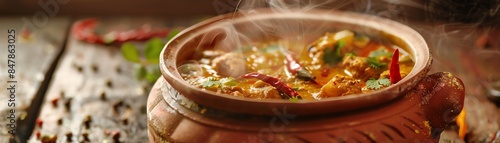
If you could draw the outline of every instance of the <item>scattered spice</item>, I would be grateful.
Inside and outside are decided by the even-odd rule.
[[[92,119],[90,115],[88,115],[84,118],[83,123],[86,129],[89,129],[90,128],[90,124],[92,121]]]
[[[99,71],[99,67],[97,65],[93,64],[92,65],[92,70],[95,74],[96,73]]]
[[[106,82],[106,86],[109,88],[113,88],[113,86],[112,82],[108,79]]]
[[[56,108],[58,107],[58,104],[59,98],[57,97],[51,100],[51,102],[52,106]]]
[[[63,121],[62,118],[59,118],[57,121],[58,126],[59,125],[62,125]]]
[[[119,112],[119,107],[123,106],[124,104],[123,100],[121,100],[119,101],[114,103],[112,106],[114,112],[117,113]]]
[[[113,131],[112,133],[112,137],[114,142],[120,142],[119,139],[121,135],[119,131]]]
[[[60,92],[60,97],[63,98],[65,98],[65,92],[63,91]]]
[[[100,98],[102,101],[106,101],[107,100],[106,93],[104,91],[100,94]]]
[[[56,143],[57,139],[57,136],[55,135],[51,137],[52,136],[45,135],[41,138],[41,142],[44,143]]]
[[[42,132],[38,131],[34,134],[36,135],[36,139],[40,139],[41,135],[41,133]]]
[[[99,71],[98,66],[94,64],[93,63],[91,67],[93,72],[96,73]]]
[[[68,132],[67,134],[66,132],[66,141],[68,142],[72,142],[72,136],[73,136],[72,132]]]
[[[121,120],[124,125],[128,125],[128,118],[122,118]]]
[[[81,135],[83,136],[83,141],[86,142],[90,142],[89,135],[87,132],[85,132]]]
[[[120,74],[121,72],[122,74],[122,70],[120,66],[117,66],[115,69],[116,72]]]
[[[67,98],[65,101],[64,105],[66,110],[69,111],[70,111],[71,107],[71,104],[72,98]]]
[[[43,120],[39,118],[37,118],[36,121],[36,125],[41,128],[43,125]]]
[[[76,63],[73,63],[73,67],[77,69],[76,70],[80,73],[84,72],[83,71],[83,67],[80,65]]]
[[[126,104],[124,105],[126,109],[131,109],[131,106],[128,104]]]

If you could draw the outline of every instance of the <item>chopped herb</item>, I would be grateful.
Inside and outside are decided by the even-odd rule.
[[[214,87],[216,88],[220,86],[221,86],[221,82],[219,81],[209,79],[202,83],[202,87],[206,88],[210,88]]]
[[[298,102],[300,100],[298,96],[290,98],[289,97],[289,101],[294,102]]]
[[[208,80],[211,81],[217,81],[217,78],[212,77],[208,77]]]
[[[121,47],[121,53],[123,57],[127,60],[131,62],[138,63],[140,63],[141,60],[140,59],[139,52],[135,45],[134,45],[130,43],[124,43]]]
[[[342,48],[344,48],[346,44],[346,41],[344,40],[339,40],[335,45],[336,50],[336,54],[340,56],[341,56],[341,52]]]
[[[240,52],[246,52],[252,50],[252,47],[250,46],[243,46],[239,48],[235,51]]]
[[[331,48],[326,48],[324,51],[324,55],[322,59],[324,62],[330,65],[334,65],[341,61],[341,57],[336,54]]]
[[[228,78],[222,78],[220,81],[221,84],[222,82],[222,85],[233,86],[237,85],[238,84],[239,84],[236,80],[230,77]]]
[[[369,66],[375,69],[380,69],[388,64],[386,63],[381,62],[377,59],[379,58],[373,57],[369,57],[365,60],[369,63]]]
[[[297,91],[301,88],[296,87],[292,87],[293,90]]]
[[[392,57],[392,53],[386,52],[388,51],[384,49],[380,49],[378,50],[377,50],[370,52],[369,57],[379,57],[381,56]]]
[[[146,46],[144,51],[144,55],[147,61],[152,64],[158,64],[159,62],[159,58],[158,58],[165,44],[160,38],[152,38],[146,42]]]
[[[367,88],[375,90],[382,88],[382,87],[391,85],[391,83],[389,79],[387,78],[378,79],[378,80],[372,78],[372,79],[367,80],[366,85]]]
[[[342,58],[341,51],[343,47],[344,47],[346,43],[345,40],[339,40],[334,46],[336,50],[335,51],[331,48],[325,48],[324,51],[324,55],[322,60],[326,63],[330,65],[334,65],[341,61],[342,61],[343,56]]]
[[[351,56],[357,56],[357,54],[353,52],[350,52],[345,54],[346,57]]]
[[[279,46],[277,45],[269,45],[269,46],[265,48],[262,48],[258,49],[262,52],[269,53],[275,52],[279,50]]]
[[[370,42],[370,38],[366,36],[356,36],[353,41],[354,45],[355,45],[361,48],[361,47],[365,47]]]
[[[388,86],[392,84],[391,83],[389,79],[387,78],[381,78],[383,79],[378,79],[378,83],[384,86]]]

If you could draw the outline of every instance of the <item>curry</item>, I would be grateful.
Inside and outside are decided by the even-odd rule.
[[[414,63],[408,53],[394,45],[377,41],[372,38],[346,30],[331,33],[327,33],[308,46],[299,51],[291,51],[286,47],[280,46],[283,41],[273,41],[240,47],[236,50],[226,51],[217,48],[205,49],[201,52],[201,58],[184,64],[178,68],[181,75],[187,82],[202,89],[232,96],[260,99],[320,99],[371,92],[390,86],[406,76],[412,70]]]

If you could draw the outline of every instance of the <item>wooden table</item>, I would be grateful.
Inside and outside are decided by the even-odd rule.
[[[15,109],[16,123],[16,136],[18,141],[40,142],[41,138],[57,137],[58,142],[75,141],[100,142],[117,140],[127,142],[144,142],[148,141],[145,110],[148,88],[144,83],[137,80],[134,75],[134,69],[136,65],[126,61],[120,54],[118,47],[91,44],[77,40],[70,34],[70,29],[73,22],[85,18],[58,17],[49,19],[47,24],[39,28],[27,38],[20,38],[24,27],[23,17],[1,17],[0,22],[0,46],[4,47],[7,43],[7,29],[15,29],[17,33],[16,66],[16,77],[8,80],[7,69],[6,50],[0,50],[1,57],[0,62],[1,71],[0,76],[1,85],[0,94],[4,95],[9,92],[6,88],[12,84],[4,81],[15,80],[16,92],[16,107],[12,108],[5,105],[9,96],[0,96],[0,109],[0,129],[0,142],[8,142],[10,136],[7,123],[11,120],[3,116],[8,116],[11,109]],[[472,87],[474,83],[471,77],[457,60],[459,54],[455,51],[443,52],[441,46],[452,45],[454,38],[444,42],[436,40],[450,33],[443,32],[441,36],[434,33],[440,28],[420,23],[407,22],[407,24],[415,28],[425,36],[435,56],[434,71],[450,71],[463,77],[464,81]],[[106,17],[101,20],[103,27],[136,27],[144,23],[149,23],[155,26],[164,27],[187,26],[200,20],[199,18],[129,17]],[[493,104],[481,105],[474,105],[476,97],[466,102],[466,108],[474,109],[478,106],[486,106],[477,110],[494,109],[495,116],[500,115],[497,108]],[[445,133],[446,138],[453,139],[453,132]],[[493,130],[500,128],[497,123]],[[467,94],[475,94],[470,90]],[[41,137],[36,137],[39,132]]]
[[[117,140],[129,142],[143,142],[147,139],[146,112],[146,101],[149,91],[147,83],[137,80],[134,72],[138,65],[125,61],[118,46],[107,46],[87,43],[77,40],[70,32],[71,23],[84,18],[71,18],[63,17],[51,19],[47,25],[32,33],[29,39],[19,38],[24,28],[22,18],[18,17],[11,18],[0,18],[1,28],[5,33],[0,35],[0,39],[7,39],[7,28],[15,29],[18,34],[16,57],[16,78],[11,80],[16,80],[16,114],[17,120],[16,135],[18,141],[39,142],[41,138],[57,137],[57,142],[71,141],[75,142],[86,141],[92,142],[111,141],[119,134]],[[189,18],[145,18],[141,17],[131,18],[112,17],[114,18],[100,18],[103,29],[116,27],[127,28],[136,28],[146,23],[156,27],[171,27],[186,26],[201,19],[195,17]],[[8,118],[1,117],[1,126],[7,130],[0,130],[0,142],[8,142],[10,135],[4,123],[9,123]],[[8,86],[8,72],[1,72],[0,77],[2,84],[2,95],[9,92],[4,87]],[[2,104],[0,108],[1,115],[7,116],[11,108]],[[5,59],[0,62],[3,71],[7,70],[7,60]],[[9,96],[0,96],[0,100],[7,101]],[[7,40],[1,40],[0,45],[7,45]],[[2,50],[2,55],[8,54],[6,50]],[[40,127],[39,122],[43,122]]]

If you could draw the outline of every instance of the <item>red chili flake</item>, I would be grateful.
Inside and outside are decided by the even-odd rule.
[[[21,37],[25,39],[29,39],[31,37],[31,33],[32,33],[30,29],[26,27],[23,27],[22,31],[21,32]]]
[[[41,135],[40,131],[37,131],[35,134],[37,139],[40,139]]]
[[[42,127],[43,125],[43,120],[39,118],[37,118],[36,121],[37,126]]]
[[[323,77],[327,77],[329,75],[330,69],[331,68],[325,68],[327,69],[323,69],[321,73],[322,78]]]
[[[82,134],[84,142],[90,142],[89,135],[87,132],[85,132]]]
[[[57,98],[55,98],[51,100],[51,104],[55,107],[58,107],[58,104],[59,98],[55,97]]]

